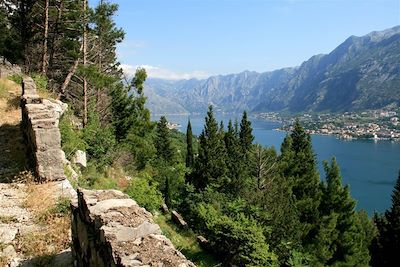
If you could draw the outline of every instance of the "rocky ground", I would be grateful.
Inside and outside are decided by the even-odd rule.
[[[70,219],[68,208],[68,199],[71,189],[66,182],[57,182],[46,184],[35,184],[27,163],[20,125],[21,121],[21,112],[19,108],[19,98],[21,94],[21,87],[17,84],[1,77],[0,82],[0,214],[0,266],[72,266],[72,258],[68,249],[70,244]]]

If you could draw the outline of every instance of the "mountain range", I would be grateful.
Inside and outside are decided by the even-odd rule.
[[[217,111],[234,112],[245,110],[253,112],[283,111],[292,113],[313,111],[318,112],[331,112],[358,111],[392,106],[396,107],[400,106],[400,25],[383,31],[375,31],[360,37],[352,36],[347,39],[330,53],[313,56],[299,66],[261,73],[250,71],[246,71],[236,74],[212,76],[206,79],[175,80],[147,79],[145,86],[145,93],[148,98],[147,105],[153,113],[204,113],[211,103]]]

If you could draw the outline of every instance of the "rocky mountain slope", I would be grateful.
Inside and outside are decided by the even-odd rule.
[[[229,112],[240,111],[244,109],[257,112],[266,111],[288,111],[292,112],[313,111],[329,111],[333,112],[382,108],[389,105],[400,106],[400,25],[383,31],[377,31],[361,37],[351,36],[329,54],[313,56],[298,67],[281,69],[270,72],[260,73],[247,71],[237,74],[213,76],[204,80],[189,80],[171,81],[155,79],[149,79],[146,83],[146,90],[149,101],[148,107],[155,113],[169,113],[204,112],[209,104],[213,104],[217,110]]]

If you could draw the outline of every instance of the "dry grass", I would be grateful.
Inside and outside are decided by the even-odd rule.
[[[22,91],[21,86],[14,82],[10,80],[4,78],[0,78],[0,125],[5,124],[15,125],[20,123],[21,117],[21,113],[19,109],[19,98]]]
[[[56,93],[49,91],[46,89],[38,89],[37,91],[39,96],[42,98],[47,99],[54,99],[52,100],[58,99],[58,95]]]
[[[22,235],[18,239],[18,249],[26,256],[33,258],[34,263],[40,266],[46,266],[46,264],[50,263],[54,256],[70,246],[70,226],[69,203],[64,199],[58,199],[55,197],[57,188],[55,183],[39,184],[29,183],[26,188],[27,196],[23,206],[33,214],[35,223],[39,225],[41,231],[37,231]]]

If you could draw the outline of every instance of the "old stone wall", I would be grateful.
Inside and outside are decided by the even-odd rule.
[[[31,77],[23,78],[21,103],[22,117],[22,127],[24,138],[27,148],[27,156],[29,157],[35,171],[36,176],[39,181],[52,181],[65,179],[63,163],[64,163],[65,156],[61,148],[61,136],[58,126],[60,117],[66,108],[66,104],[56,100],[51,101],[46,99],[42,99],[37,93],[36,86]]]
[[[136,266],[193,267],[195,265],[186,259],[184,255],[174,248],[170,240],[163,236],[158,225],[153,222],[152,215],[144,209],[139,207],[136,202],[120,191],[112,190],[90,190],[78,189],[78,198],[77,203],[72,203],[72,220],[71,224],[73,241],[72,248],[73,253],[77,266],[94,266],[98,267],[109,266]]]

